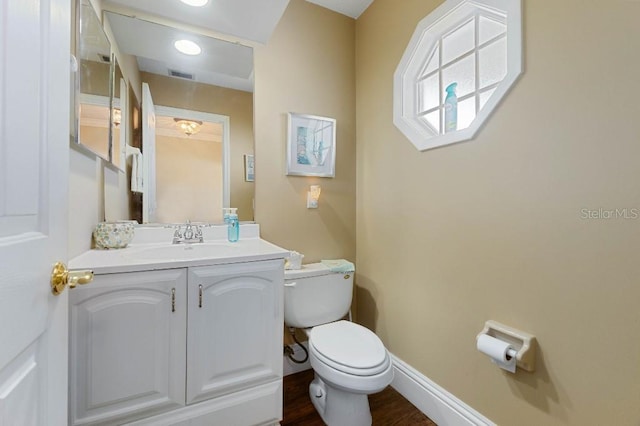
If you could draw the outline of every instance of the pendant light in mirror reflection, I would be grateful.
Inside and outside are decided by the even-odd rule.
[[[200,132],[203,122],[198,120],[190,120],[179,118],[174,118],[175,123],[177,127],[183,131],[187,136],[191,136],[196,134]]]

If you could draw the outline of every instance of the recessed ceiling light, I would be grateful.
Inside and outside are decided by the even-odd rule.
[[[182,39],[184,40],[179,40],[174,43],[174,46],[178,51],[187,55],[199,55],[202,50],[199,45],[192,41]]]
[[[197,7],[201,7],[207,4],[209,0],[181,0],[183,3],[188,5]]]

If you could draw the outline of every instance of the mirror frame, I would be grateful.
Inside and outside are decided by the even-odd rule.
[[[113,77],[115,72],[114,65],[114,56],[112,52],[112,44],[107,36],[98,14],[90,0],[86,1],[99,23],[106,40],[109,44],[109,55],[110,59],[108,77],[108,111],[108,117],[109,123],[106,143],[107,149],[107,153],[106,157],[96,151],[87,145],[82,143],[80,132],[80,116],[82,92],[81,94],[82,75],[80,54],[82,33],[81,30],[81,17],[83,0],[75,0],[75,55],[73,58],[74,62],[73,102],[73,121],[71,129],[71,134],[72,146],[79,147],[82,151],[90,153],[98,157],[111,164],[112,154],[113,91],[114,87]]]
[[[109,162],[116,168],[122,172],[126,172],[126,146],[128,143],[129,135],[128,123],[129,119],[128,112],[128,82],[123,74],[112,46],[111,63],[111,88],[110,95],[111,99],[110,116],[109,149]],[[115,109],[120,108],[121,117],[119,125],[116,126],[115,119]],[[116,81],[118,68],[120,71],[120,88],[119,93],[116,93],[117,87]],[[119,136],[119,149],[115,151],[114,136],[118,132]],[[116,99],[118,104],[116,106]]]

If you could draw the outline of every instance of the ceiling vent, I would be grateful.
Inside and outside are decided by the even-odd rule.
[[[169,69],[169,76],[174,77],[190,80],[195,80],[194,75],[192,74]]]

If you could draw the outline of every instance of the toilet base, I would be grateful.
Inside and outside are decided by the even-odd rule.
[[[314,406],[324,422],[329,426],[371,426],[372,420],[367,394],[348,392],[336,387],[332,386],[320,378],[316,372],[315,377],[309,387],[310,398]]]

